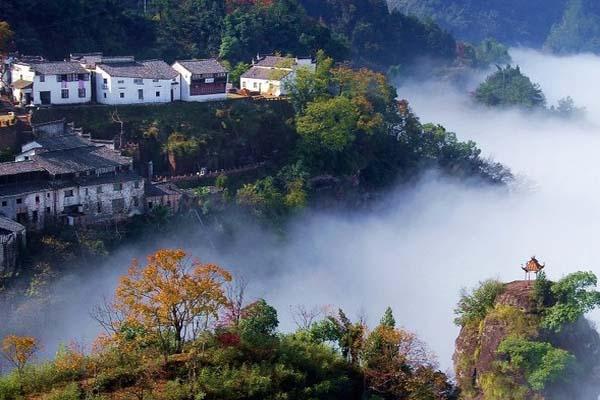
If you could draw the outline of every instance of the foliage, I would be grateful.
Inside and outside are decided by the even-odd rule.
[[[278,324],[277,312],[272,306],[268,305],[264,299],[260,299],[242,309],[240,321],[238,327],[241,339],[245,342],[254,347],[260,347],[273,342]]]
[[[550,343],[533,341],[528,340],[520,336],[511,335],[505,338],[500,344],[498,348],[498,353],[503,354],[507,356],[507,361],[501,361],[503,369],[516,369],[523,372],[530,387],[534,390],[539,391],[543,390],[546,385],[560,379],[564,379],[568,368],[575,360],[574,356],[564,350],[555,348]]]
[[[463,289],[461,293],[461,297],[455,310],[456,317],[454,323],[460,326],[464,326],[473,322],[482,320],[494,306],[497,296],[501,294],[504,289],[504,285],[500,282],[496,280],[489,280],[481,282],[479,286],[469,291]]]
[[[594,290],[597,284],[597,277],[591,272],[583,272],[579,271],[568,275],[551,285],[551,292],[554,300],[554,304],[546,309],[543,315],[542,326],[547,329],[557,332],[559,332],[565,324],[574,323],[586,313],[592,310],[600,305],[600,292]]]
[[[175,351],[180,352],[185,338],[194,337],[201,331],[208,329],[212,320],[218,317],[219,310],[227,303],[222,284],[231,280],[231,274],[215,264],[204,264],[196,260],[189,260],[184,250],[168,250],[164,249],[149,256],[145,267],[140,267],[138,262],[134,261],[127,275],[122,277],[116,291],[114,307],[123,315],[123,321],[134,326],[138,324],[157,336],[158,340],[166,346],[172,333],[176,344]],[[122,322],[117,328],[123,327]]]
[[[6,54],[10,50],[14,34],[9,24],[5,21],[0,20],[0,55]]]
[[[573,118],[578,118],[582,117],[585,113],[585,107],[576,107],[574,100],[569,96],[559,99],[557,105],[550,107],[550,112],[559,117],[568,119]]]
[[[65,388],[57,390],[52,391],[49,396],[47,400],[79,400],[81,397],[81,392],[76,382],[68,384]]]
[[[380,322],[380,325],[385,326],[392,328],[394,328],[396,324],[391,307],[388,306],[385,311],[383,316]]]
[[[486,2],[463,0],[388,0],[389,7],[410,15],[415,15],[421,18],[431,18],[444,28],[452,32],[458,38],[476,43],[491,37],[512,46],[518,45],[523,46],[540,47],[544,42],[553,24],[560,20],[568,0],[531,0],[527,1],[515,0],[490,1]]]
[[[241,76],[242,75],[251,67],[249,63],[240,62],[236,64],[234,68],[230,68],[229,71],[229,81],[234,85],[237,87],[239,84]]]
[[[505,68],[497,67],[498,70],[487,78],[477,89],[475,93],[475,97],[478,102],[488,106],[513,106],[529,108],[535,108],[544,107],[546,102],[544,95],[538,84],[533,84],[528,77],[522,74],[520,68],[507,65]]]
[[[565,9],[562,19],[553,24],[552,28],[545,42],[545,46],[555,52],[564,54],[569,53],[576,53],[591,52],[596,53],[600,52],[600,8],[597,2],[593,0],[568,0]]]
[[[532,295],[537,305],[538,309],[542,310],[545,306],[550,306],[552,302],[552,294],[551,292],[552,282],[548,280],[545,271],[540,271],[542,272],[538,273],[534,285]]]
[[[27,336],[7,335],[9,336],[4,337],[0,345],[0,349],[1,355],[17,369],[21,373],[22,373],[26,365],[39,349],[39,342],[35,337]]]

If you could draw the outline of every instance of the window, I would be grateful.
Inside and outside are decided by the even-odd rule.
[[[39,78],[40,82],[45,82],[45,75],[41,74],[40,73]]]
[[[143,90],[144,89],[138,89],[138,98],[139,100],[143,100],[144,99]]]
[[[51,208],[50,207],[46,207],[46,213],[50,213],[51,212]]]
[[[120,98],[124,98],[125,97],[125,93],[124,92],[120,92],[119,94]]]
[[[69,98],[69,90],[67,89],[61,89],[61,98],[65,99]]]
[[[78,74],[77,77],[78,80],[81,81],[85,81],[89,80],[89,74]]]
[[[148,208],[151,209],[153,208],[153,202],[148,202]]]
[[[47,198],[50,198],[50,194],[49,191],[46,195]]]
[[[103,98],[107,98],[107,94],[105,93],[103,93]]]
[[[86,88],[79,88],[78,91],[78,97],[81,98],[85,98],[86,96]]]
[[[242,88],[246,88],[246,81],[242,81]]]
[[[253,88],[257,89],[256,88],[258,87],[257,82],[253,82]]]
[[[102,213],[102,204],[103,203],[99,202],[97,204],[97,213]]]
[[[117,83],[120,84],[124,84],[124,80],[118,80]]]
[[[112,209],[113,213],[122,213],[125,209],[125,199],[123,198],[119,198],[117,199],[113,199],[112,202]]]
[[[160,97],[160,91],[156,91],[156,97]]]
[[[38,211],[36,210],[32,212],[32,222],[38,222]]]
[[[134,84],[142,85],[143,83],[143,79],[139,78],[135,78],[134,80]]]
[[[158,80],[160,79],[153,79],[152,82],[156,82],[155,83],[160,81]]]
[[[6,207],[7,205],[7,201],[2,201],[2,207]]]
[[[134,184],[134,188],[136,188],[136,189],[140,187],[140,183],[137,181],[135,181]]]
[[[113,186],[113,190],[116,191],[121,191],[123,187],[122,183],[114,183]]]
[[[107,78],[103,78],[103,84],[106,84],[104,85],[108,84],[108,79]]]
[[[90,193],[89,192],[88,188],[85,188],[85,194],[86,196]]]
[[[139,203],[139,201],[137,197],[133,197],[133,205],[134,207],[138,207]]]
[[[39,196],[35,196],[35,202],[38,203],[40,202],[40,197]]]
[[[22,198],[17,198],[16,200],[16,204],[22,204]]]
[[[73,197],[74,195],[73,190],[65,190],[64,193],[64,197]]]
[[[96,193],[99,194],[103,192],[103,190],[102,186],[98,186],[96,189]]]

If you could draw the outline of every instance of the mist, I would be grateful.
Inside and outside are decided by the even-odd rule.
[[[99,266],[90,261],[86,274],[67,276],[53,288],[62,300],[36,324],[44,326],[42,335],[47,353],[55,351],[58,343],[76,339],[90,341],[98,332],[98,327],[88,314],[92,306],[111,293],[133,257],[142,257],[163,246],[181,246],[204,261],[217,262],[247,279],[251,297],[263,297],[278,309],[282,330],[294,329],[289,307],[297,304],[341,306],[352,317],[366,316],[370,324],[376,324],[387,306],[392,306],[398,325],[418,333],[437,355],[442,369],[451,369],[451,357],[458,330],[453,323],[453,309],[462,287],[471,287],[488,277],[510,281],[524,278],[519,266],[534,254],[544,263],[550,280],[583,268],[600,274],[600,260],[596,251],[600,217],[600,170],[597,153],[600,148],[600,57],[588,55],[556,57],[525,49],[512,49],[511,54],[524,73],[541,85],[551,105],[564,96],[570,96],[587,110],[584,120],[568,120],[512,110],[485,109],[472,104],[468,90],[460,91],[440,82],[406,83],[398,88],[399,97],[407,99],[422,121],[440,123],[464,140],[475,140],[484,154],[509,167],[517,177],[516,183],[507,189],[459,182],[442,178],[433,171],[424,175],[416,185],[396,187],[373,211],[351,214],[315,213],[293,222],[285,240],[251,226],[243,226],[237,240],[229,245],[226,251],[215,252],[200,232],[123,249]],[[14,318],[23,321],[30,320],[24,308]],[[600,314],[593,313],[591,319],[600,321]],[[18,328],[27,331],[28,327],[22,323]],[[476,75],[473,85],[484,76]]]

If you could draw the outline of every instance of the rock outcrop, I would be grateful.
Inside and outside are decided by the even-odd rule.
[[[581,318],[574,324],[565,325],[559,333],[540,329],[541,310],[534,295],[534,281],[515,281],[505,285],[503,292],[496,297],[494,305],[482,320],[474,321],[463,326],[456,341],[456,349],[453,357],[457,380],[465,400],[501,400],[552,399],[597,400],[600,393],[600,336],[585,318]],[[530,341],[549,343],[555,348],[565,350],[575,357],[574,365],[569,368],[568,376],[548,384],[543,390],[534,390],[527,382],[525,373],[515,372],[513,367],[507,374],[506,365],[510,368],[512,360],[497,351],[500,344],[511,335],[525,338]],[[503,368],[499,362],[504,362]]]

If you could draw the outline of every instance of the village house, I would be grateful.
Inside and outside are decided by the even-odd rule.
[[[13,275],[17,270],[19,259],[22,252],[26,246],[26,228],[22,225],[14,221],[4,217],[0,217],[0,278]]]
[[[102,57],[94,63],[95,88],[96,102],[103,104],[138,104],[171,102],[180,99],[180,74],[163,61],[157,60],[137,61],[132,57]]]
[[[274,56],[265,56],[253,61],[252,67],[242,75],[240,80],[241,90],[245,89],[251,92],[258,92],[264,95],[271,96],[281,96],[287,94],[286,84],[294,81],[298,68],[307,68],[312,71],[315,71],[316,65],[311,58],[298,58]]]
[[[228,71],[215,59],[206,59],[202,60],[178,60],[171,67],[181,75],[181,100],[186,101],[200,101],[221,100],[227,98]]]
[[[131,158],[122,156],[119,152],[102,145],[95,144],[60,126],[66,127],[63,120],[53,124],[45,124],[44,129],[34,130],[34,140],[24,145],[21,152],[13,162],[0,163],[0,215],[15,221],[30,229],[39,230],[51,223],[84,224],[100,222],[106,220],[124,219],[130,216],[144,212],[144,179],[134,172]]]
[[[158,207],[163,207],[168,210],[169,214],[173,215],[185,209],[189,208],[189,197],[184,190],[178,188],[175,184],[168,182],[147,183],[145,190],[146,190],[146,211],[151,212]]]
[[[78,104],[91,102],[91,90],[90,73],[77,62],[63,61],[43,61],[32,59],[27,61],[17,60],[11,64],[10,80],[13,98],[22,105],[45,105]]]

